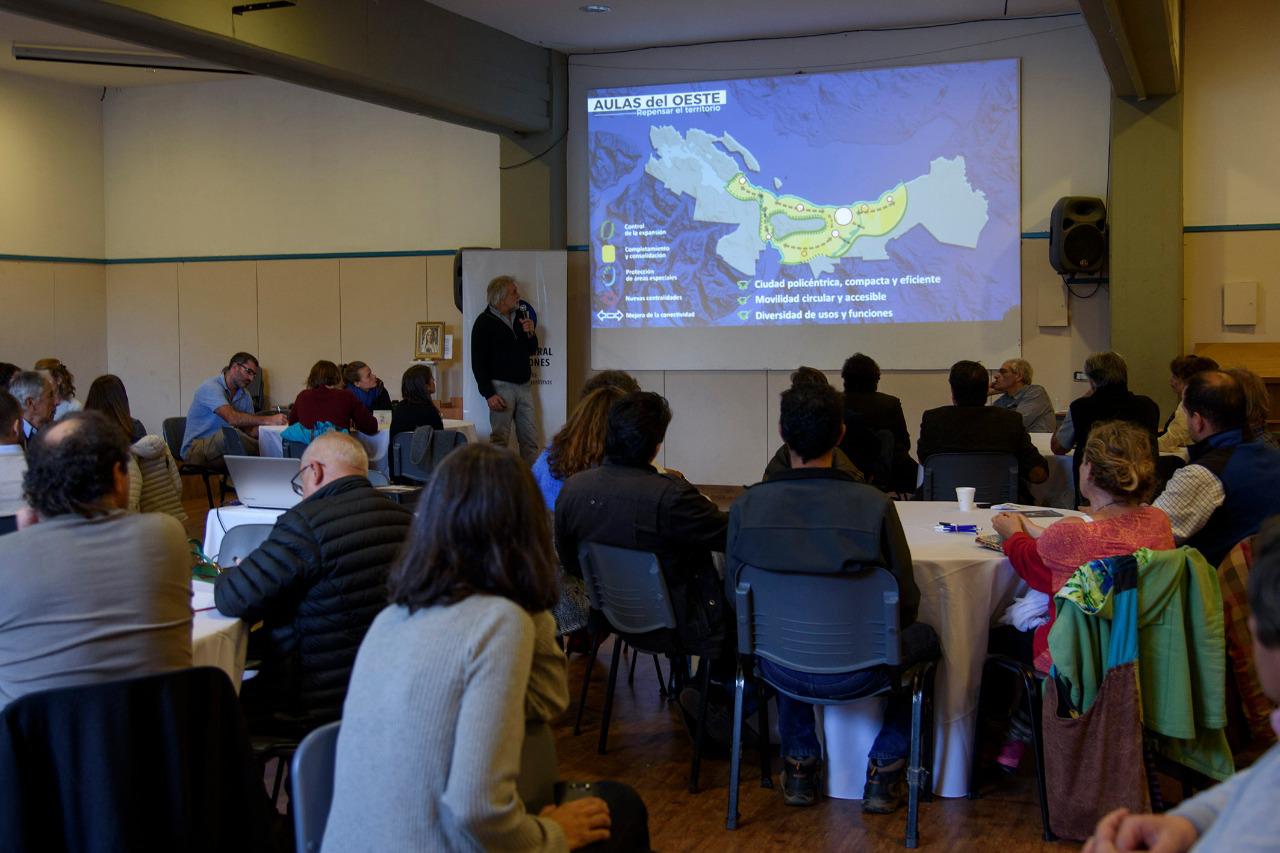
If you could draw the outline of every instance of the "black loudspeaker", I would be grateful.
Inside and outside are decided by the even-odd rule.
[[[1052,267],[1061,274],[1098,273],[1105,267],[1108,245],[1108,236],[1105,205],[1101,199],[1089,197],[1063,197],[1054,205],[1050,219],[1049,259]]]
[[[453,290],[455,305],[458,311],[463,311],[463,253],[467,251],[488,251],[490,247],[463,247],[456,252],[454,257],[453,274],[454,278],[453,285]]]

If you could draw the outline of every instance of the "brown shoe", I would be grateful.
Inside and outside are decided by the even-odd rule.
[[[906,781],[905,776],[906,758],[889,761],[869,760],[862,804],[862,812],[872,814],[891,814],[902,806],[906,793]]]

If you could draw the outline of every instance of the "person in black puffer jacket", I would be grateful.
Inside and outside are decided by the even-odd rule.
[[[385,605],[388,572],[408,532],[413,514],[377,491],[369,482],[367,456],[358,442],[345,433],[331,432],[314,439],[302,457],[299,477],[304,500],[280,516],[267,540],[235,567],[227,567],[215,585],[215,602],[220,613],[265,625],[254,637],[261,640],[249,655],[263,660],[257,677],[245,682],[240,695],[252,733],[302,734],[324,723],[339,719],[357,651],[371,622]]]

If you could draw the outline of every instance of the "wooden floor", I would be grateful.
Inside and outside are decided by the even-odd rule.
[[[610,646],[607,642],[601,651],[592,677],[582,735],[572,735],[572,710],[554,725],[557,740],[560,777],[570,780],[616,779],[636,787],[647,805],[652,845],[658,851],[750,851],[787,847],[803,851],[901,851],[906,810],[890,816],[863,816],[858,801],[823,800],[811,808],[785,807],[778,789],[760,788],[755,751],[744,750],[739,829],[731,832],[724,828],[729,761],[711,758],[703,760],[700,793],[691,796],[687,789],[691,743],[675,705],[660,698],[652,661],[642,656],[633,687],[619,676],[607,755],[596,754]],[[980,800],[936,800],[920,805],[921,851],[997,850],[1001,853],[1075,849],[1071,842],[1043,843],[1034,780],[1027,760],[1018,776],[990,789]],[[207,504],[198,478],[187,478],[183,504],[191,517],[185,526],[192,538],[202,542]],[[575,654],[570,661],[569,683],[575,707],[587,657]],[[727,504],[732,494],[712,496]]]

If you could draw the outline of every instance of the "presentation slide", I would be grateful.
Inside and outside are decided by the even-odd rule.
[[[859,347],[895,367],[938,367],[963,357],[988,359],[1015,353],[1019,349],[1020,255],[1019,71],[1017,59],[913,67],[592,90],[587,102],[593,365],[656,369],[792,368],[812,349],[832,368]],[[798,326],[811,336],[805,348],[796,348]]]

